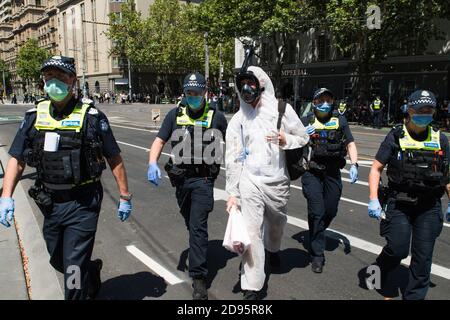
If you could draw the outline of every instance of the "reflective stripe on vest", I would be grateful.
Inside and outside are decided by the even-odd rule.
[[[374,105],[373,109],[376,110],[380,109],[381,105],[381,100],[376,100],[374,101]]]
[[[59,121],[54,119],[51,115],[50,109],[51,103],[47,99],[46,101],[40,102],[37,106],[37,112],[35,126],[36,130],[41,131],[39,130],[45,131],[46,130],[50,131],[57,130],[67,130],[79,132],[82,129],[86,112],[90,106],[89,104],[77,104],[71,114],[67,117]]]
[[[324,124],[321,122],[316,118],[314,123],[313,125],[316,130],[335,130],[339,129],[339,118],[335,117],[332,117],[328,122]]]
[[[340,103],[339,106],[339,111],[344,111],[346,108],[346,104],[344,103]]]
[[[436,151],[441,150],[440,141],[440,131],[435,131],[429,126],[428,138],[424,141],[417,141],[412,138],[408,132],[405,125],[403,127],[404,137],[399,139],[400,147],[403,151],[408,150],[423,150]]]
[[[206,106],[203,114],[201,118],[197,119],[191,119],[187,113],[186,107],[181,107],[181,115],[178,115],[176,120],[177,122],[177,126],[198,126],[209,129],[211,127],[214,110],[209,110],[208,106]]]

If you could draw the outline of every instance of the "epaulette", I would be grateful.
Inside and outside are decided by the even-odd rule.
[[[88,114],[93,115],[98,115],[99,113],[97,109],[93,106],[89,108],[88,113]]]
[[[96,103],[92,100],[88,98],[82,98],[81,101],[83,104],[88,104],[94,106],[95,104]]]
[[[403,138],[404,136],[403,125],[404,124],[400,123],[393,126],[392,131],[395,137],[399,138]]]

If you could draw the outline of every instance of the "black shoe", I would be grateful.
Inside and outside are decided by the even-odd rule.
[[[97,259],[95,260],[90,262],[89,269],[89,283],[88,294],[88,298],[92,300],[95,299],[99,292],[101,287],[102,282],[101,281],[101,277],[100,277],[103,264],[102,260],[101,259]]]
[[[269,260],[270,266],[272,270],[279,270],[281,266],[281,261],[279,252],[269,252]]]
[[[207,289],[206,280],[202,278],[198,279],[193,279],[193,290],[194,288],[193,295],[193,300],[208,300],[208,296]]]
[[[259,300],[258,292],[250,290],[246,290],[248,291],[245,291],[243,296],[243,300]]]
[[[312,267],[312,271],[315,273],[321,273],[323,272],[323,268],[324,264],[325,263],[317,261],[313,261],[311,267]]]

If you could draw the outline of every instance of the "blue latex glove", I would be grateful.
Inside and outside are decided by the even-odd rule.
[[[446,215],[446,218],[447,222],[450,222],[450,200],[448,203],[448,207]]]
[[[352,164],[350,168],[349,173],[351,181],[352,184],[356,182],[358,179],[358,169],[356,165]]]
[[[371,218],[381,219],[381,213],[382,209],[380,203],[378,199],[372,199],[374,200],[370,200],[368,206],[368,213]]]
[[[0,200],[0,223],[4,225],[6,227],[10,227],[14,217],[14,209],[15,211],[14,200],[11,198],[7,198],[1,197]]]
[[[122,222],[126,220],[127,220],[131,213],[132,209],[132,205],[131,200],[120,200],[119,203],[118,210],[118,214],[117,212],[118,217]]]
[[[315,127],[313,125],[309,125],[306,127],[306,131],[308,135],[313,135],[315,132]]]
[[[150,163],[148,167],[148,181],[152,183],[156,186],[158,186],[161,178],[161,172],[157,164],[158,163]]]

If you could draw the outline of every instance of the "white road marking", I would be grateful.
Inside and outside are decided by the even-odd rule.
[[[349,242],[351,247],[357,248],[370,253],[377,255],[381,253],[382,247],[373,243],[367,241],[341,232],[333,229],[328,228],[327,237],[335,239],[339,241],[343,238],[346,238]],[[431,273],[444,278],[450,280],[450,269],[434,264],[432,264]],[[288,215],[287,218],[288,218],[287,223],[294,226],[307,230],[309,229],[307,221]],[[229,195],[223,190],[218,188],[214,188],[214,201],[221,200],[227,201]],[[411,257],[409,256],[401,262],[409,267]]]
[[[110,126],[115,127],[123,128],[132,130],[141,131],[149,132],[153,133],[157,133],[160,131],[156,130],[152,130],[146,129],[136,128],[125,126],[119,125],[112,123],[110,123]]]
[[[184,281],[169,271],[161,265],[148,256],[143,252],[133,245],[131,245],[126,247],[127,251],[129,252],[148,267],[154,272],[160,276],[168,283],[171,285],[175,285],[184,282]]]
[[[347,202],[359,205],[366,207],[368,206],[368,203],[363,202],[344,197],[341,197],[341,200]],[[117,141],[118,143],[126,145],[132,147],[140,149],[146,151],[147,153],[150,149],[135,145],[119,141]],[[291,187],[295,189],[302,190],[302,188],[293,184],[291,184]],[[450,224],[446,223],[443,223],[444,227],[450,227]],[[170,157],[171,155],[167,153],[162,152],[162,154]],[[341,178],[345,181],[349,180],[351,179]],[[225,168],[223,167],[220,168],[225,171]],[[362,183],[361,181],[360,185]]]

